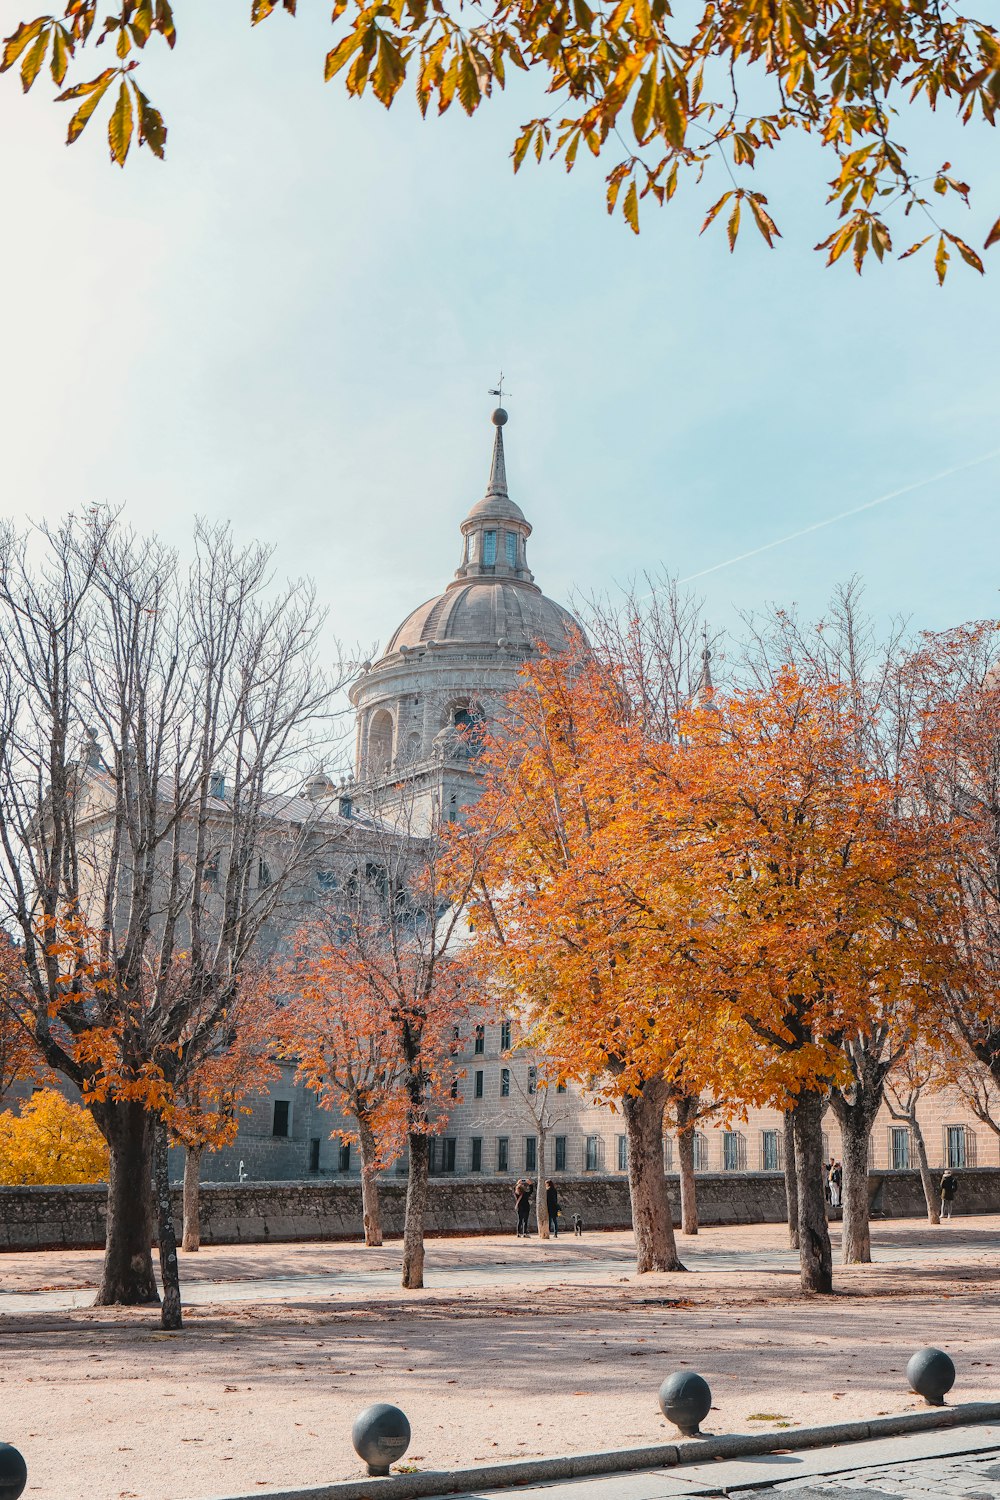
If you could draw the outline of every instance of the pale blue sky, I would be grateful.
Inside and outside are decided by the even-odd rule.
[[[512,492],[536,528],[529,555],[541,587],[562,600],[659,564],[684,576],[999,446],[1000,250],[985,281],[958,266],[942,292],[920,259],[858,278],[844,265],[828,272],[810,247],[826,232],[821,161],[808,143],[781,154],[761,182],[787,238],[771,253],[750,232],[732,259],[720,234],[697,239],[696,226],[723,184],[712,182],[666,211],[648,210],[640,240],[605,215],[600,175],[588,165],[568,178],[558,164],[513,176],[507,154],[519,120],[536,111],[530,83],[469,123],[460,113],[422,125],[409,98],[389,112],[320,81],[328,28],[321,16],[248,28],[245,0],[201,6],[179,4],[176,56],[147,69],[147,87],[171,126],[166,166],[143,155],[122,173],[110,166],[98,127],[67,151],[64,109],[0,79],[0,177],[5,340],[0,380],[3,510],[38,517],[98,501],[124,506],[135,525],[183,542],[194,515],[231,519],[239,535],[274,542],[280,572],[314,574],[338,634],[368,645],[449,580],[458,556],[458,522],[486,484],[491,436],[488,390],[502,366],[509,384],[508,469]],[[833,586],[857,570],[866,578],[870,607],[932,629],[997,610],[998,459],[698,581],[716,625],[769,600],[819,613]],[[1000,207],[994,138],[981,128],[964,136],[943,119],[941,140],[921,129],[919,160],[929,171],[946,155],[980,187],[974,214],[956,213],[966,237],[979,245]]]

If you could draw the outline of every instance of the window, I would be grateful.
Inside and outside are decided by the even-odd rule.
[[[339,1147],[338,1158],[338,1171],[342,1173],[346,1173],[350,1172],[351,1164],[351,1146],[350,1142],[341,1142]]]
[[[440,1171],[452,1173],[456,1170],[456,1154],[457,1144],[455,1138],[442,1138],[439,1142],[439,1149]]]
[[[782,1141],[777,1130],[763,1130],[761,1134],[761,1170],[767,1172],[776,1172],[782,1170]]]
[[[459,1096],[459,1080],[456,1074],[452,1079],[450,1090],[450,1096],[452,1100],[457,1100]]]
[[[509,1138],[505,1137],[501,1137],[497,1139],[497,1168],[498,1172],[506,1172],[509,1168]]]
[[[555,1139],[555,1171],[566,1171],[566,1153],[567,1137],[558,1135]]]
[[[503,1020],[501,1024],[501,1030],[500,1049],[505,1052],[511,1050],[512,1029],[510,1020]]]
[[[603,1164],[603,1139],[597,1135],[586,1137],[585,1160],[585,1170],[589,1172],[602,1170]]]
[[[325,891],[332,891],[337,889],[338,883],[337,877],[332,870],[324,869],[317,870],[317,881],[320,888]]]
[[[567,1091],[567,1086],[563,1081],[557,1084],[556,1090],[557,1094],[565,1094]]]
[[[272,877],[268,865],[262,856],[258,858],[258,885],[259,889],[267,889],[272,883]]]
[[[272,1135],[276,1137],[288,1137],[290,1133],[290,1118],[291,1108],[290,1101],[284,1100],[273,1100],[273,1112]]]
[[[746,1143],[745,1137],[741,1132],[727,1131],[723,1133],[723,1168],[727,1171],[747,1171]]]
[[[485,1048],[485,1026],[481,1024],[475,1027],[474,1052],[477,1056],[484,1054]]]
[[[694,1149],[693,1154],[694,1159],[693,1166],[695,1171],[705,1171],[708,1167],[708,1149],[707,1138],[703,1132],[695,1131],[693,1138]]]
[[[472,1138],[471,1145],[471,1171],[477,1173],[482,1171],[482,1149],[483,1143],[482,1138]]]
[[[669,1136],[665,1136],[663,1142],[664,1172],[671,1172],[673,1169],[673,1150],[674,1144],[673,1139]]]
[[[314,1173],[319,1171],[321,1142],[320,1138],[311,1138],[309,1145],[309,1171]]]
[[[526,1172],[533,1172],[537,1170],[537,1141],[536,1137],[532,1136],[525,1139],[525,1168]]]
[[[475,534],[471,533],[467,538],[466,557],[468,562],[473,562],[475,555]]]
[[[500,1077],[500,1097],[505,1098],[510,1097],[510,1070],[502,1067]]]
[[[822,1134],[822,1157],[824,1164],[832,1160],[830,1152],[829,1137],[825,1130]]]
[[[483,566],[492,566],[496,564],[497,534],[495,530],[486,530],[483,534]]]
[[[628,1169],[628,1147],[627,1136],[623,1135],[617,1135],[617,1170],[625,1173]]]
[[[529,1096],[535,1096],[537,1088],[537,1069],[534,1065],[530,1065],[527,1071],[527,1092]]]
[[[484,1072],[480,1070],[475,1071],[474,1086],[474,1095],[476,1099],[482,1099],[484,1096]]]
[[[910,1147],[909,1130],[905,1127],[891,1127],[889,1133],[889,1160],[891,1170],[908,1170],[910,1166]]]
[[[454,824],[457,820],[457,794],[453,793],[449,796],[448,817],[448,822]]]
[[[977,1161],[976,1138],[975,1134],[969,1127],[957,1126],[947,1126],[946,1131],[946,1158],[948,1167],[954,1169],[974,1167]]]
[[[509,567],[515,568],[517,564],[517,534],[510,531],[506,531],[505,538],[506,562]]]

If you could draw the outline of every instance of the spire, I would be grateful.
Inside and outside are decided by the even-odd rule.
[[[485,498],[508,498],[503,437],[503,427],[508,419],[508,414],[502,407],[498,407],[492,412],[491,419],[496,429],[493,450],[490,476]]]
[[[703,649],[701,654],[702,666],[699,684],[694,696],[696,707],[715,709],[714,697],[715,693],[710,664],[712,654],[708,644],[707,626],[703,626]]]

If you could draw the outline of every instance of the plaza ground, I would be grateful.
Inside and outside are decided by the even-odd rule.
[[[947,1347],[959,1368],[954,1400],[988,1400],[1000,1397],[1000,1219],[965,1217],[936,1229],[913,1219],[874,1225],[874,1266],[837,1269],[834,1298],[802,1298],[783,1225],[712,1228],[681,1244],[689,1273],[636,1277],[631,1270],[631,1236],[614,1232],[546,1243],[497,1237],[429,1240],[425,1290],[406,1294],[398,1288],[399,1245],[310,1244],[209,1248],[182,1260],[188,1303],[186,1330],[173,1336],[159,1331],[156,1310],[94,1310],[74,1303],[90,1301],[101,1263],[95,1251],[0,1255],[0,1438],[17,1443],[29,1461],[29,1493],[64,1500],[192,1500],[346,1478],[360,1472],[348,1435],[354,1414],[372,1400],[395,1400],[408,1412],[415,1437],[405,1461],[423,1469],[668,1441],[673,1434],[659,1414],[655,1391],[664,1375],[675,1368],[698,1368],[712,1383],[716,1404],[704,1429],[714,1432],[774,1430],[914,1409],[903,1373],[909,1353],[928,1342]]]

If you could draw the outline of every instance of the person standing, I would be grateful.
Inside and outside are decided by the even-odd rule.
[[[559,1209],[557,1188],[551,1180],[545,1180],[546,1206],[550,1234],[554,1237],[558,1237],[558,1217]]]
[[[830,1174],[830,1202],[832,1208],[837,1209],[841,1207],[842,1189],[842,1181],[843,1177],[841,1164],[836,1159],[831,1163]]]
[[[958,1180],[955,1174],[949,1169],[943,1174],[940,1185],[941,1213],[941,1219],[951,1220],[954,1199],[957,1191]]]
[[[529,1237],[529,1219],[531,1199],[531,1184],[520,1178],[515,1187],[515,1204],[517,1215],[517,1236]]]

